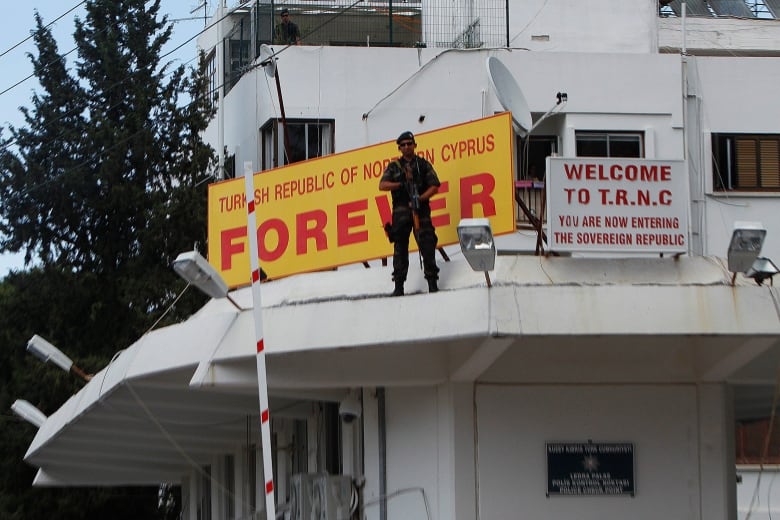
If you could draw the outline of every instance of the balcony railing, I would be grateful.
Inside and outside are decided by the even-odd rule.
[[[538,226],[539,222],[546,223],[545,190],[545,185],[544,181],[528,180],[519,180],[515,182],[515,199],[517,206],[516,218],[518,228],[529,229],[534,229]]]
[[[233,25],[227,39],[235,40],[254,41],[256,45],[274,43],[274,27],[280,23],[279,12],[283,7],[289,10],[291,20],[299,26],[303,45],[388,46],[464,48],[507,46],[507,10],[505,0],[427,0],[424,4],[419,0],[398,1],[390,0],[323,0],[274,3],[246,2],[232,12],[230,19]]]

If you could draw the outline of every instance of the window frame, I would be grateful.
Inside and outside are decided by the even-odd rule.
[[[303,125],[304,141],[304,156],[291,161],[285,157],[284,142],[284,128],[281,118],[271,118],[260,129],[261,151],[261,160],[262,170],[266,170],[305,160],[332,154],[335,150],[334,142],[335,138],[335,119],[315,119],[311,118],[287,119],[288,131],[297,129],[295,128]],[[316,127],[321,127],[316,136],[318,150],[311,150],[310,146],[311,130]],[[284,161],[280,161],[279,157],[284,157]]]
[[[577,157],[638,158],[644,158],[646,154],[645,139],[645,133],[642,131],[631,131],[579,130],[575,132],[575,148]],[[581,153],[581,143],[586,140],[594,143],[599,142],[599,138],[603,138],[606,153],[598,155]],[[621,140],[625,142],[629,138],[634,139],[638,151],[636,155],[617,154],[613,153],[613,141],[615,148]]]
[[[738,133],[711,133],[712,153],[712,172],[713,192],[780,192],[780,134]]]
[[[206,70],[205,72],[208,79],[208,84],[209,102],[212,108],[213,108],[217,105],[219,97],[219,92],[218,90],[220,87],[217,80],[217,73],[216,50],[213,48],[206,58]]]
[[[552,134],[548,135],[537,135],[522,137],[516,135],[516,149],[520,151],[517,155],[516,172],[517,180],[534,180],[543,181],[546,177],[546,158],[554,154],[558,154],[559,144],[559,136]]]

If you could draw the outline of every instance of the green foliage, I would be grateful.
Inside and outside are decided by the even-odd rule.
[[[7,276],[0,286],[0,518],[158,518],[157,489],[34,489],[30,485],[36,471],[21,461],[35,430],[9,413],[14,399],[24,398],[49,415],[82,385],[78,379],[37,361],[24,351],[25,342],[35,333],[62,347],[86,373],[98,371],[118,351],[130,345],[162,317],[184,285],[169,267],[177,254],[205,241],[206,181],[214,166],[214,152],[200,137],[213,115],[202,58],[197,72],[168,66],[159,56],[173,29],[166,19],[158,20],[159,1],[130,0],[87,0],[85,19],[76,21],[77,61],[70,67],[37,13],[34,37],[38,53],[30,58],[42,89],[31,97],[31,107],[23,108],[24,128],[8,127],[9,137],[0,143],[0,251],[23,251],[27,262],[39,267]],[[191,290],[167,316],[163,324],[184,319],[205,299]]]

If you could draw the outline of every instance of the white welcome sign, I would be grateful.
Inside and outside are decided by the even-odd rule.
[[[551,251],[570,252],[635,252],[684,253],[688,251],[688,182],[683,161],[673,161],[626,158],[603,159],[589,158],[566,158],[548,157],[546,184],[547,191],[548,246]]]

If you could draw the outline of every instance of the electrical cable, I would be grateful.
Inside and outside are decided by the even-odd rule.
[[[424,487],[412,487],[408,488],[403,488],[387,494],[379,496],[367,501],[365,501],[361,509],[362,512],[369,506],[380,503],[385,500],[388,500],[404,494],[419,491],[422,495],[426,513],[427,520],[432,520],[428,499]]]
[[[53,21],[43,27],[45,29],[47,29],[65,16],[87,2],[84,0],[53,20]],[[1,53],[0,52],[0,57],[1,57],[33,38],[35,36],[31,35],[15,44]]]
[[[25,195],[36,189],[47,185],[56,180],[60,180],[71,171],[94,161],[91,159],[73,167],[63,173],[55,179],[50,179],[29,187],[16,195]],[[185,42],[166,54],[160,56],[161,59],[169,55],[177,50],[187,43],[190,42],[228,17],[232,15],[232,12],[227,12],[226,14],[203,29],[190,38]],[[329,19],[318,26],[307,34],[312,34],[321,29],[322,27],[364,0],[357,0]],[[134,134],[127,137],[121,142],[115,143],[111,146],[101,151],[99,157],[131,139],[147,128],[144,127]],[[10,140],[0,144],[0,149],[5,149],[16,143],[16,140]],[[183,109],[190,107],[201,100],[201,98],[197,98],[179,108]],[[126,81],[130,82],[133,78],[126,78],[110,88],[121,86]],[[279,55],[291,45],[289,45],[274,53],[272,58]],[[222,88],[227,84],[227,80],[216,86],[214,90]],[[262,65],[258,63],[241,72],[246,72]],[[64,113],[61,117],[51,122],[43,128],[53,124],[57,121],[66,116]],[[195,187],[216,175],[212,174],[204,180],[197,183]],[[171,74],[175,73],[178,68],[170,73]],[[77,49],[73,48],[69,53]]]

